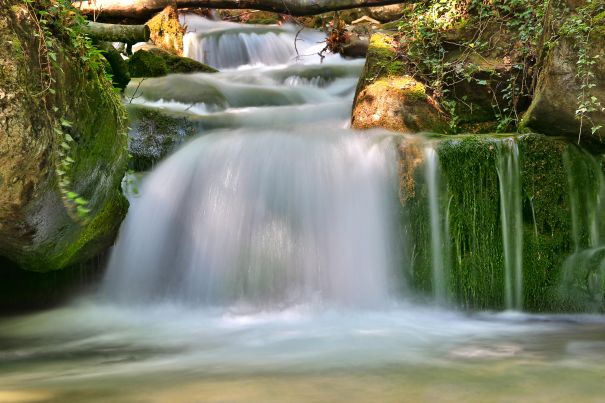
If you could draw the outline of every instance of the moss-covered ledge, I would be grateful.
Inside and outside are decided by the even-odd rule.
[[[406,273],[410,282],[420,295],[430,296],[432,292],[431,231],[428,199],[429,195],[424,148],[431,147],[436,151],[440,168],[440,187],[439,204],[443,220],[447,219],[444,249],[446,266],[449,272],[448,293],[455,303],[466,309],[504,309],[504,266],[500,190],[497,163],[503,139],[513,139],[518,148],[522,214],[523,310],[535,312],[569,312],[605,309],[604,286],[598,292],[588,278],[592,263],[581,259],[588,251],[597,250],[605,241],[604,214],[598,206],[599,195],[604,192],[602,156],[592,155],[565,139],[533,134],[519,135],[474,135],[442,136],[428,141],[412,142],[408,139],[402,141],[400,156],[401,199],[405,212],[404,223],[408,237],[407,250],[414,251],[412,267]],[[567,259],[578,257],[571,268]]]

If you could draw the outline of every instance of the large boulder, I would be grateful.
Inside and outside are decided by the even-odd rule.
[[[533,101],[523,119],[523,126],[548,135],[568,136],[585,143],[598,144],[601,148],[605,143],[605,74],[605,10],[600,15],[596,15],[592,21],[593,27],[587,44],[580,43],[571,36],[563,36],[550,51],[538,80]],[[584,73],[578,70],[581,58],[587,59],[590,64]],[[586,56],[579,55],[586,50]],[[582,108],[587,110],[584,114]],[[590,74],[590,77],[582,77]]]
[[[16,0],[5,1],[0,9],[0,40],[5,46],[0,47],[0,118],[3,123],[0,128],[0,273],[9,267],[38,271],[62,269],[90,259],[108,248],[112,243],[127,209],[127,203],[120,190],[120,184],[126,169],[127,155],[126,115],[120,99],[103,71],[104,62],[97,53],[88,55],[86,48],[91,46],[86,37],[70,38],[68,33],[60,30],[78,21],[70,20],[71,10],[48,6],[46,19],[63,18],[60,24],[54,24],[42,32],[35,23],[33,7]]]
[[[365,129],[377,127],[384,128],[405,133],[414,133],[427,131],[436,132],[445,132],[448,127],[446,118],[436,103],[427,93],[424,85],[407,74],[406,66],[397,57],[396,41],[393,36],[386,33],[376,33],[371,37],[366,64],[358,85],[355,97],[352,116],[352,127],[360,129]]]

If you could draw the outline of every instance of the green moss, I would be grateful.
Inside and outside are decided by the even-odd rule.
[[[106,249],[108,243],[112,243],[118,231],[121,221],[116,219],[116,217],[124,217],[128,208],[128,203],[117,188],[113,197],[101,209],[82,225],[81,229],[73,240],[55,255],[48,256],[39,264],[44,266],[44,271],[54,268],[62,268],[73,265],[76,262],[82,262],[81,255],[95,256],[102,252]]]
[[[387,77],[401,75],[405,75],[406,68],[403,62],[397,58],[396,43],[394,39],[391,35],[383,33],[376,33],[371,36],[367,56],[365,70],[362,76],[367,81],[372,81],[382,77]]]
[[[168,74],[168,67],[164,59],[147,51],[141,50],[134,53],[130,58],[128,62],[129,73],[131,77],[156,77],[163,76]]]
[[[373,85],[381,87],[390,88],[395,89],[402,92],[406,99],[412,101],[425,101],[427,97],[425,86],[421,83],[408,76],[398,76],[400,77],[386,78],[382,78],[374,82]]]

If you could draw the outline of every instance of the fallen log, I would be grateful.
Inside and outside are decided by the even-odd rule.
[[[360,7],[370,7],[412,2],[413,0],[277,0],[95,0],[93,1],[77,1],[73,3],[75,7],[79,8],[83,14],[95,19],[112,20],[122,19],[141,20],[146,20],[169,5],[179,8],[243,9],[253,9],[274,12],[294,16],[306,16]]]
[[[149,40],[150,36],[150,30],[148,26],[144,25],[128,25],[108,24],[93,22],[88,22],[83,31],[96,41],[105,42],[120,42],[129,44],[133,44],[139,42],[145,42]]]

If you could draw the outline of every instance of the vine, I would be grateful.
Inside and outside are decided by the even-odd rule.
[[[54,122],[53,126],[54,144],[59,144],[53,151],[54,168],[63,202],[70,216],[76,220],[85,220],[90,211],[87,207],[88,201],[71,188],[72,180],[70,173],[76,163],[72,151],[72,147],[75,142],[71,134],[72,122],[66,119],[62,112],[54,103],[58,100],[56,94],[59,89],[57,83],[56,72],[62,72],[60,61],[64,57],[76,58],[84,69],[83,73],[92,72],[98,75],[100,80],[107,80],[111,83],[111,75],[105,71],[105,61],[101,51],[94,46],[91,39],[83,32],[82,28],[87,22],[68,0],[23,0],[30,19],[35,27],[34,35],[38,42],[37,55],[39,62],[41,89],[34,96],[42,101],[44,110],[49,121]]]

